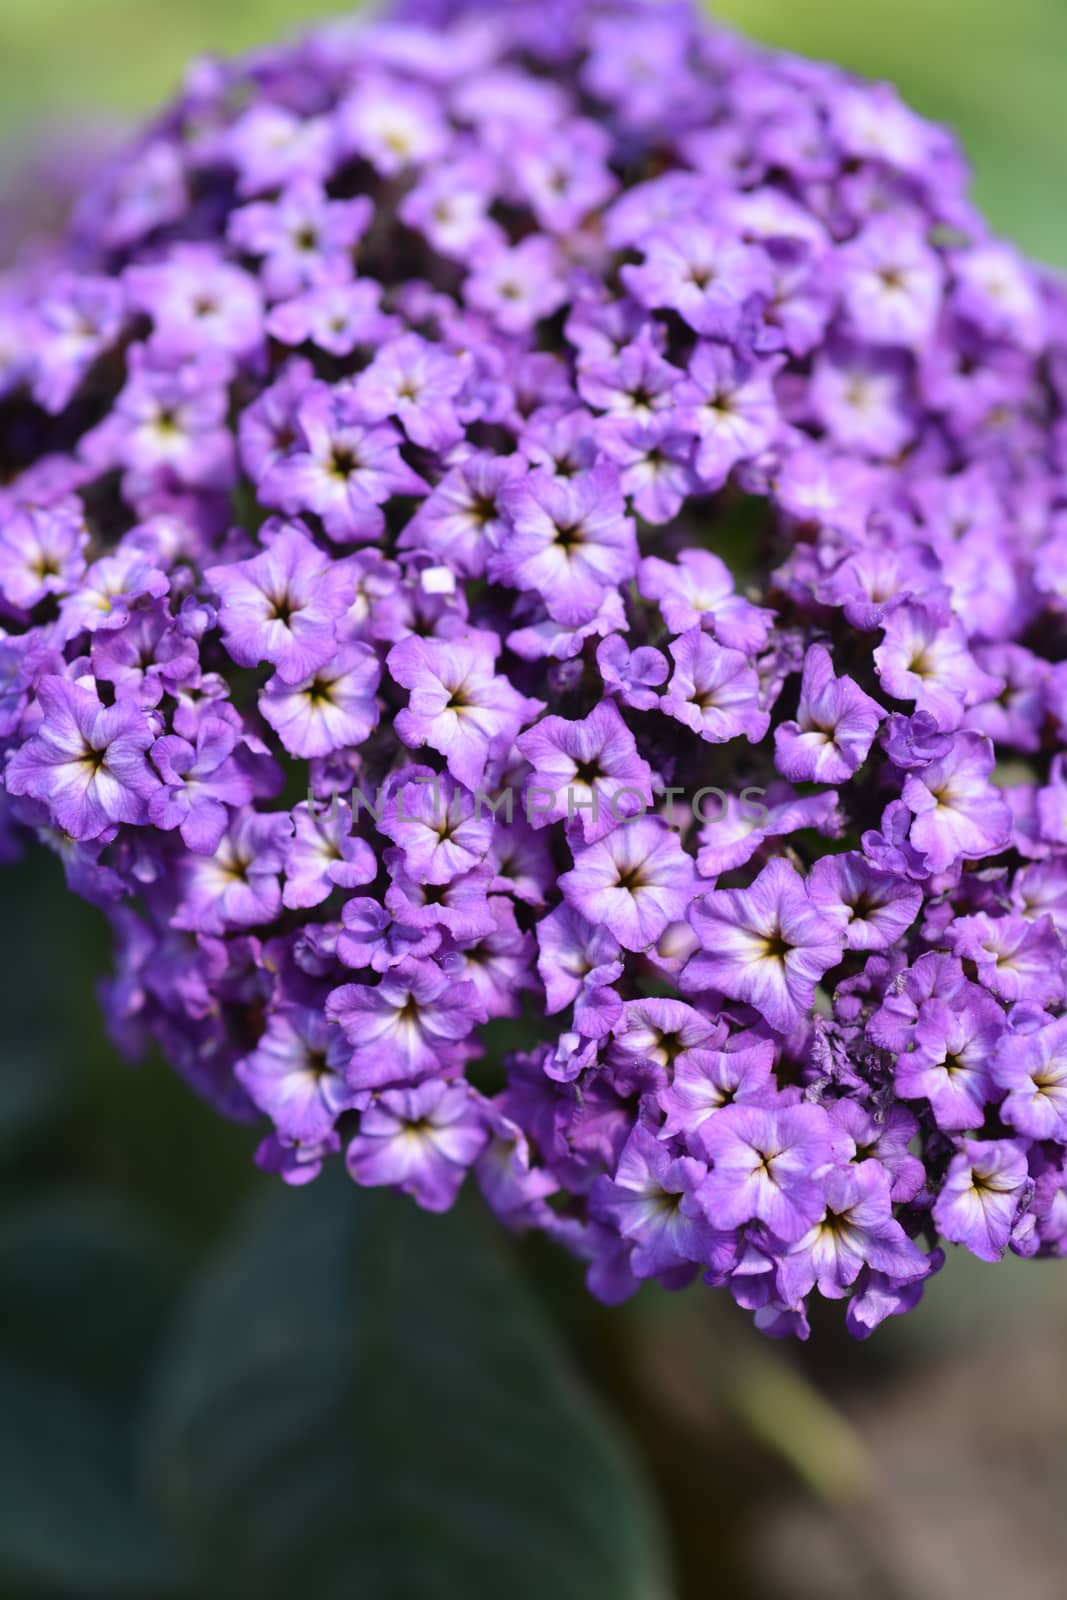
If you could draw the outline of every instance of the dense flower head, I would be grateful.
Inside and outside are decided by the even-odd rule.
[[[99,175],[61,242],[0,278],[0,845],[37,835],[113,925],[118,956],[104,999],[116,1041],[133,1054],[157,1041],[186,1080],[228,1116],[270,1122],[259,1163],[299,1184],[337,1155],[358,1185],[395,1185],[430,1210],[449,1207],[468,1173],[509,1229],[540,1228],[586,1262],[593,1291],[616,1300],[647,1279],[725,1287],[768,1333],[806,1335],[812,1297],[842,1299],[854,1335],[915,1304],[951,1242],[982,1258],[1067,1253],[1067,292],[990,232],[970,203],[958,148],[884,87],[750,45],[678,5],[629,0],[484,8],[410,1],[382,20],[343,19],[242,63],[198,63],[176,104]]]

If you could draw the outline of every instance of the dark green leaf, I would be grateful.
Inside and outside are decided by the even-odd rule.
[[[623,1446],[561,1356],[554,1334],[508,1258],[472,1206],[445,1217],[425,1218],[410,1201],[359,1192],[328,1176],[304,1192],[269,1195],[253,1212],[195,1294],[162,1379],[153,1450],[154,1474],[165,1513],[227,1596],[314,1596],[316,1600],[499,1600],[660,1600],[667,1592],[658,1528],[647,1495]]]
[[[146,1367],[172,1300],[172,1274],[166,1248],[154,1233],[132,1221],[121,1207],[88,1191],[71,1191],[5,1216],[0,1233],[0,1594],[143,1600],[172,1593],[174,1564],[137,1482],[135,1436]]]

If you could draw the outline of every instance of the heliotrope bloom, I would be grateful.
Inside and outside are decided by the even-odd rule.
[[[769,1335],[806,1337],[814,1298],[838,1299],[857,1338],[915,1306],[952,1243],[978,1256],[1067,1256],[1067,288],[992,234],[969,200],[955,143],[880,86],[752,46],[680,4],[603,0],[556,9],[516,0],[503,23],[485,0],[397,0],[391,13],[193,74],[173,107],[87,186],[66,233],[0,277],[0,857],[36,838],[113,926],[117,969],[102,991],[112,1037],[130,1055],[158,1042],[186,1082],[228,1116],[264,1119],[259,1165],[295,1185],[342,1161],[356,1184],[398,1187],[431,1211],[450,1206],[468,1173],[506,1227],[539,1229],[583,1261],[592,1291],[615,1302],[647,1279],[723,1287]]]

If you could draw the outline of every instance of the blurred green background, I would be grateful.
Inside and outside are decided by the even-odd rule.
[[[131,1072],[102,1037],[93,987],[108,958],[100,920],[65,893],[57,864],[35,857],[0,876],[0,996],[0,1599],[259,1600],[296,1593],[308,1600],[658,1600],[836,1600],[1062,1599],[1067,1555],[1062,1509],[1067,1482],[1067,1268],[1009,1261],[995,1270],[953,1258],[918,1312],[856,1347],[829,1314],[802,1350],[765,1344],[719,1296],[646,1294],[617,1312],[594,1306],[572,1264],[531,1242],[513,1248],[484,1227],[476,1203],[438,1220],[335,1180],[291,1193],[254,1173],[255,1131],[221,1124],[157,1060]],[[975,163],[978,193],[995,222],[1033,253],[1067,268],[1067,217],[1062,176],[1067,143],[1067,4],[1046,0],[723,0],[717,15],[766,39],[895,80],[918,108],[956,125]],[[32,128],[136,115],[170,91],[190,55],[252,45],[331,7],[298,0],[0,0],[0,174],[16,166]]]

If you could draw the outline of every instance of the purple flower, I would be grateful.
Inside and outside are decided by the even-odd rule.
[[[246,809],[232,815],[226,832],[212,855],[190,855],[183,864],[181,897],[172,925],[202,934],[221,935],[231,930],[267,926],[277,918],[282,908],[281,878],[293,822],[286,813],[262,814]]]
[[[922,1002],[907,1052],[897,1057],[895,1088],[904,1099],[927,1098],[938,1127],[948,1133],[980,1128],[991,1092],[989,1060],[1005,1028],[1001,1008],[979,991],[972,991],[961,1004],[934,998]]]
[[[433,1080],[410,1089],[385,1091],[362,1114],[359,1133],[348,1145],[345,1159],[356,1182],[369,1186],[392,1185],[413,1196],[424,1209],[443,1212],[451,1207],[466,1174],[489,1140],[484,1114],[465,1082],[447,1083]]]
[[[374,207],[365,195],[345,202],[328,199],[320,183],[311,178],[298,178],[274,201],[258,202],[235,211],[230,218],[228,236],[246,254],[262,258],[261,271],[264,288],[272,299],[284,299],[306,288],[348,281],[353,274],[353,249],[370,224]]]
[[[801,1239],[822,1216],[825,1208],[825,1175],[832,1158],[831,1129],[825,1112],[817,1106],[771,1106],[729,1103],[709,1117],[698,1129],[694,1143],[711,1167],[697,1197],[706,1219],[717,1229],[733,1228],[754,1220],[762,1221],[776,1238],[786,1245]]]
[[[536,590],[542,597],[551,617],[574,627],[593,618],[607,589],[631,578],[636,571],[637,551],[633,520],[626,516],[617,471],[605,465],[567,482],[534,472],[505,490],[504,506],[509,532],[489,561],[489,577],[519,590]]]
[[[775,733],[776,767],[790,781],[846,782],[865,760],[884,712],[849,676],[835,677],[830,653],[824,646],[814,645],[806,652],[797,719],[780,724]]]
[[[359,280],[355,282],[320,285],[274,306],[266,320],[266,328],[271,337],[288,347],[310,343],[338,359],[348,357],[359,345],[370,345],[399,331],[398,323],[380,310],[381,288],[374,280]]]
[[[37,686],[37,699],[43,715],[35,736],[12,754],[4,774],[4,784],[11,795],[27,795],[44,802],[57,826],[75,840],[95,839],[116,823],[142,824],[148,820],[148,800],[161,787],[145,756],[156,735],[146,715],[124,702],[105,707],[91,690],[61,677],[47,676]]]
[[[295,45],[191,70],[179,101],[80,188],[67,230],[13,256],[0,287],[0,858],[34,838],[59,856],[70,889],[107,912],[116,970],[101,992],[112,1037],[130,1057],[158,1044],[187,1083],[225,1114],[268,1123],[255,1161],[290,1185],[309,1182],[344,1149],[354,1182],[403,1189],[432,1210],[450,1205],[468,1168],[505,1227],[537,1229],[582,1260],[591,1292],[617,1302],[647,1279],[723,1287],[769,1336],[808,1337],[818,1298],[840,1299],[855,1337],[917,1304],[950,1239],[984,1253],[1067,1258],[1067,1138],[1060,1055],[1067,1010],[1067,510],[1067,287],[992,234],[970,200],[960,151],[887,88],[760,48],[686,10],[645,0],[513,1],[499,27],[479,0],[400,0],[378,25],[328,24]],[[540,1027],[533,1050],[508,1048],[509,1020]]]
[[[621,468],[621,489],[630,497],[636,513],[649,523],[664,524],[676,517],[687,497],[697,489],[698,479],[692,467],[693,443],[691,434],[678,426],[670,416],[660,414],[645,422],[625,418],[604,429],[600,442],[605,453]]]
[[[950,1164],[933,1209],[933,1221],[945,1239],[964,1245],[973,1255],[986,1262],[999,1260],[1008,1244],[1018,1216],[1032,1191],[1024,1145],[1012,1140],[964,1140]]]
[[[541,703],[525,698],[513,688],[507,678],[494,672],[498,643],[493,635],[473,632],[463,638],[451,640],[421,639],[412,634],[393,647],[387,660],[391,676],[410,692],[408,707],[396,715],[395,728],[401,739],[412,749],[427,744],[444,756],[451,774],[470,789],[477,789],[494,748],[505,748],[513,742],[522,725],[540,711]]]
[[[405,872],[430,884],[443,884],[474,869],[486,859],[494,832],[489,808],[469,799],[454,781],[422,767],[408,768],[402,773],[391,790],[383,798],[376,826],[402,848]]]
[[[566,297],[558,249],[548,239],[532,236],[513,247],[493,247],[469,275],[464,285],[464,296],[471,307],[486,314],[503,333],[523,334],[557,310]]]
[[[755,296],[768,293],[770,283],[766,260],[760,248],[746,245],[733,236],[691,223],[671,226],[650,234],[640,247],[645,258],[642,266],[624,267],[620,273],[627,288],[643,306],[673,309],[699,334],[716,339],[730,339],[738,333],[746,305]]]
[[[330,661],[336,649],[336,625],[352,600],[354,581],[347,567],[323,554],[299,528],[283,526],[277,530],[266,551],[248,560],[207,569],[204,577],[220,597],[219,622],[227,651],[241,666],[252,666],[264,661],[273,663],[283,684],[297,684]]]
[[[940,729],[950,731],[959,726],[964,708],[1000,691],[1001,683],[981,671],[967,649],[965,635],[958,619],[942,619],[932,607],[911,603],[898,606],[884,621],[884,641],[874,650],[874,659],[884,690],[894,698],[914,701],[917,711],[931,713]]]
[[[197,854],[214,855],[228,826],[229,807],[242,807],[251,801],[255,792],[252,778],[232,759],[240,737],[231,723],[207,714],[198,725],[194,742],[174,734],[158,739],[151,749],[151,758],[163,783],[149,795],[148,816],[153,825],[165,831],[178,828],[186,847]]]
[[[47,596],[66,594],[76,587],[86,571],[84,552],[89,539],[81,504],[72,498],[50,506],[25,508],[0,521],[0,592],[9,605],[19,610],[30,610]]]
[[[1067,1134],[1067,1019],[1061,1018],[1027,1033],[1002,1033],[990,1064],[991,1077],[997,1088],[1008,1092],[1000,1108],[1001,1119],[1020,1135],[1036,1140],[1063,1140]]]
[[[684,969],[683,984],[689,990],[715,990],[752,1005],[772,1028],[785,1033],[805,1016],[814,1002],[815,987],[825,972],[840,962],[843,950],[845,915],[838,907],[817,903],[793,865],[780,859],[769,862],[750,888],[709,892],[693,901],[688,916],[703,946]]]
[[[887,950],[896,947],[919,913],[923,895],[918,886],[890,872],[879,870],[856,851],[825,856],[814,864],[809,881],[809,893],[814,904],[826,907],[833,915],[843,908],[847,916],[845,943],[849,950]]]
[[[48,413],[61,413],[80,387],[96,360],[118,340],[125,318],[124,296],[119,285],[107,278],[69,276],[58,278],[37,308],[34,396]]]
[[[977,860],[1006,848],[1012,832],[1009,808],[989,780],[996,759],[989,739],[965,731],[955,736],[951,751],[906,778],[901,795],[914,817],[909,836],[912,844],[925,855],[933,872],[942,872],[963,857]]]
[[[326,1021],[317,1009],[290,1005],[272,1014],[255,1050],[236,1064],[233,1072],[256,1106],[270,1116],[280,1136],[313,1145],[328,1138],[339,1113],[353,1105],[356,1098],[346,1084],[343,1075],[348,1053],[343,1035]]]
[[[440,108],[429,93],[383,77],[368,77],[341,102],[336,117],[338,135],[345,153],[357,153],[370,162],[381,175],[391,178],[409,167],[424,165],[444,148],[445,132]]]
[[[669,670],[667,661],[659,650],[644,645],[631,652],[620,635],[611,634],[598,645],[596,658],[605,688],[609,693],[618,695],[624,704],[638,710],[651,710],[660,698],[655,691],[666,680]]]
[[[718,556],[704,550],[687,550],[682,552],[676,565],[655,557],[644,558],[637,579],[643,598],[657,600],[665,622],[670,632],[681,634],[702,627],[711,631],[721,644],[749,655],[766,644],[769,614],[735,593],[734,582],[729,570]]]
[[[367,645],[358,643],[336,646],[334,655],[300,683],[288,683],[282,677],[281,665],[260,696],[259,707],[266,721],[274,728],[286,749],[293,755],[310,758],[361,745],[377,723],[379,714],[376,692],[382,672],[377,657]]]
[[[776,1090],[772,1074],[775,1050],[768,1039],[758,1039],[749,1045],[741,1044],[728,1050],[690,1048],[675,1064],[670,1082],[657,1091],[657,1103],[666,1115],[659,1136],[664,1139],[682,1135],[688,1147],[696,1132],[712,1114],[725,1105],[749,1101],[773,1101]]]
[[[589,921],[565,902],[537,923],[536,936],[539,951],[537,965],[546,993],[547,1011],[552,1014],[560,1011],[578,999],[590,978],[598,985],[613,982],[622,972],[618,941],[603,925]]]
[[[339,1024],[351,1048],[347,1079],[354,1088],[366,1089],[395,1084],[410,1084],[458,1067],[468,1052],[464,1044],[475,1025],[485,1019],[473,983],[454,983],[442,969],[429,960],[405,960],[382,977],[376,985],[345,984],[331,991],[326,1000],[326,1018]]]
[[[652,1277],[689,1262],[708,1260],[709,1254],[733,1256],[733,1239],[724,1231],[710,1229],[697,1202],[697,1194],[707,1172],[704,1163],[690,1157],[672,1158],[665,1147],[645,1127],[636,1126],[620,1157],[613,1180],[600,1179],[592,1197],[593,1213],[614,1221],[624,1239],[631,1241],[630,1267],[637,1278]]]
[[[762,739],[769,725],[769,714],[760,708],[758,676],[741,651],[724,648],[697,627],[670,643],[674,670],[661,703],[663,711],[680,721],[705,740],[721,743],[743,735],[753,744]]]
[[[525,786],[527,815],[535,828],[555,821],[580,822],[585,843],[593,843],[632,816],[641,814],[653,804],[650,767],[637,753],[635,739],[612,702],[603,700],[583,721],[571,722],[559,717],[546,717],[516,740],[516,747],[534,769]]]
[[[695,349],[688,366],[686,379],[678,384],[672,396],[678,407],[677,424],[697,436],[695,470],[704,490],[720,489],[738,463],[757,457],[773,445],[781,423],[771,383],[777,363],[754,363],[726,344],[700,342]]]
[[[372,883],[377,875],[378,864],[370,844],[352,833],[352,816],[349,806],[335,797],[327,810],[321,811],[306,802],[299,803],[292,812],[293,833],[286,852],[283,902],[288,909],[304,909],[319,905],[338,887],[349,889]]]
[[[501,502],[503,490],[522,475],[522,465],[516,458],[474,455],[452,470],[439,481],[401,532],[398,543],[401,550],[422,550],[451,565],[458,573],[470,577],[483,576],[490,553],[504,542],[507,531]]]
[[[882,1273],[898,1284],[926,1276],[927,1260],[892,1215],[889,1182],[879,1162],[867,1160],[847,1168],[830,1170],[825,1177],[826,1214],[783,1255],[778,1274],[779,1289],[787,1305],[800,1306],[815,1285],[825,1298],[844,1298],[865,1266]]]
[[[462,438],[464,430],[458,419],[454,403],[468,376],[464,361],[437,348],[417,336],[408,334],[386,345],[356,381],[353,392],[357,405],[371,421],[395,416],[412,443],[433,450],[444,450]]]
[[[799,828],[808,827],[832,835],[839,830],[835,795],[827,792],[799,799],[789,785],[774,782],[766,789],[749,785],[738,794],[716,796],[717,806],[709,798],[701,797],[699,810],[703,823],[699,836],[700,846],[697,856],[697,870],[703,878],[715,878],[721,873],[743,865],[757,852],[766,839],[786,835]]]
[[[842,251],[839,260],[842,301],[853,333],[878,344],[921,348],[934,332],[942,303],[943,269],[937,256],[925,242],[919,229],[906,219],[887,217],[870,222]]]
[[[1003,1002],[1026,1001],[1037,1007],[1061,1002],[1064,998],[1064,962],[1067,952],[1051,917],[1045,916],[1032,921],[1019,917],[992,917],[985,913],[957,918],[947,934],[957,955],[975,963],[979,982]]]
[[[124,277],[124,288],[131,306],[148,314],[153,324],[152,346],[167,358],[184,357],[202,350],[221,350],[245,356],[263,340],[262,305],[259,287],[250,275],[223,260],[213,245],[177,245],[161,263],[130,267]]]
[[[674,833],[658,818],[648,817],[623,823],[601,840],[577,851],[574,868],[563,874],[558,883],[567,902],[591,922],[603,924],[626,950],[643,951],[652,946],[671,923],[684,919],[692,893],[693,866]]]
[[[333,396],[323,385],[314,387],[297,410],[298,448],[267,468],[258,486],[262,499],[290,515],[308,512],[321,516],[329,537],[348,545],[378,540],[385,524],[381,506],[394,494],[415,492],[423,487],[422,481],[405,463],[399,451],[400,435],[390,423],[374,420],[363,408],[356,392]]]

